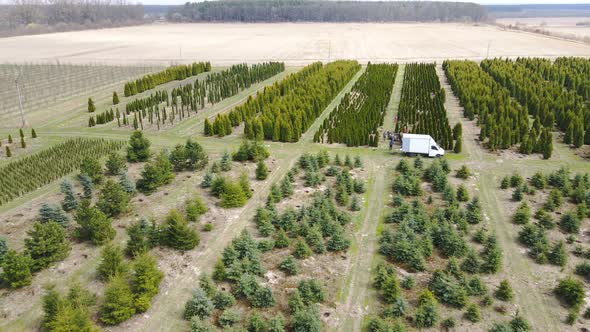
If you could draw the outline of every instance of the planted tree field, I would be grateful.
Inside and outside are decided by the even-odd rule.
[[[199,285],[192,291],[192,296],[186,303],[183,315],[190,323],[193,330],[210,329],[216,326],[223,328],[242,328],[259,330],[284,331],[288,328],[295,331],[323,331],[329,327],[322,322],[320,310],[329,314],[335,300],[335,284],[337,275],[342,275],[344,266],[340,258],[351,246],[350,232],[353,226],[351,222],[362,206],[360,196],[365,190],[360,159],[332,159],[325,151],[314,155],[305,153],[282,180],[271,187],[266,205],[258,208],[253,221],[257,236],[245,230],[224,249],[211,274],[201,274]]]
[[[176,80],[183,80],[192,76],[195,76],[201,73],[211,71],[211,64],[208,62],[202,62],[200,63],[194,63],[187,65],[178,65],[169,67],[162,71],[155,73],[146,75],[133,81],[126,82],[124,86],[124,95],[127,97],[152,89],[159,85]]]
[[[483,324],[490,321],[493,303],[512,300],[512,292],[509,297],[499,296],[495,287],[488,277],[500,271],[502,264],[502,252],[494,234],[486,230],[481,204],[476,193],[467,189],[471,180],[469,169],[464,166],[457,170],[455,180],[449,176],[451,171],[446,160],[437,160],[427,165],[420,159],[415,159],[413,165],[406,159],[401,159],[396,168],[396,177],[392,185],[393,199],[393,210],[383,220],[384,224],[379,243],[380,261],[373,273],[375,287],[379,301],[376,315],[369,319],[368,330],[374,332],[408,329],[408,323],[417,330],[439,326],[462,329],[483,328]]]
[[[563,87],[570,91],[569,96],[576,94],[582,98],[587,103],[590,99],[590,79],[588,75],[590,71],[590,63],[587,59],[577,58],[567,58],[563,57],[558,59],[553,63],[547,59],[535,58],[522,58],[517,60],[517,63],[522,64],[529,70],[540,76],[550,84]],[[565,127],[564,134],[564,142],[578,148],[585,144],[590,144],[590,108],[585,104],[580,114],[567,112],[560,128]]]
[[[19,197],[54,181],[78,168],[83,160],[88,157],[99,158],[104,156],[109,153],[120,149],[123,144],[119,141],[111,141],[103,139],[93,139],[75,138],[47,149],[22,158],[16,161],[8,163],[0,168],[0,205],[6,203],[15,198]]]
[[[445,92],[441,87],[435,69],[435,64],[414,64],[406,65],[401,97],[396,124],[395,132],[404,132],[422,134],[428,134],[434,138],[444,149],[450,150],[454,147],[452,134],[451,130],[444,106],[445,96]]]
[[[533,130],[539,132],[543,127],[551,131],[555,125],[560,131],[571,134],[566,135],[568,142],[571,138],[573,145],[579,147],[584,143],[584,118],[589,111],[581,97],[572,91],[568,91],[556,82],[546,80],[538,73],[529,69],[522,63],[498,59],[493,60],[485,60],[481,62],[481,67],[497,81],[509,90],[512,96],[528,109],[529,114],[533,117],[538,124],[534,124],[528,136],[533,136]]]
[[[24,65],[2,64],[0,68],[0,122],[6,125],[20,124],[19,117],[19,103],[15,81],[18,77],[24,111],[29,112],[45,108],[50,104],[56,104],[74,96],[87,95],[99,89],[117,84],[132,77],[152,72],[161,68],[154,66],[114,66],[92,65],[70,65],[66,64],[50,65],[22,64]]]
[[[396,64],[369,64],[365,72],[355,83],[351,91],[345,95],[336,109],[331,112],[328,118],[326,118],[314,136],[314,142],[343,143],[349,146],[359,146],[363,145],[378,146],[379,136],[377,130],[383,123],[387,107],[389,102],[398,68]]]
[[[524,179],[518,172],[503,178],[500,184],[502,198],[513,213],[511,221],[518,230],[516,240],[520,246],[526,248],[526,255],[553,275],[554,281],[549,286],[560,301],[562,308],[558,308],[563,323],[576,326],[579,316],[589,317],[590,309],[584,308],[585,294],[588,290],[587,281],[590,276],[590,266],[588,262],[590,251],[583,230],[588,224],[590,213],[588,209],[590,205],[590,177],[588,173],[580,173],[574,174],[565,167],[549,173],[538,171],[528,179]]]
[[[552,78],[547,77],[547,73],[543,73],[543,76],[547,79],[556,80],[569,89],[575,91],[586,100],[590,99],[590,60],[585,58],[569,57],[560,57],[555,60],[554,67],[559,74]]]
[[[159,129],[167,124],[171,125],[188,117],[197,112],[208,104],[213,105],[223,100],[233,96],[255,84],[263,81],[285,70],[284,64],[277,62],[257,64],[249,66],[245,64],[234,65],[227,69],[220,72],[207,75],[202,79],[197,79],[193,82],[178,86],[169,91],[165,89],[157,90],[144,97],[136,98],[126,103],[124,113],[115,106],[115,110],[111,109],[97,115],[91,115],[88,123],[89,127],[117,120],[117,126],[127,126],[137,129],[143,129],[147,127],[155,127]]]
[[[212,124],[205,122],[205,131],[219,136],[224,136],[230,134],[233,127],[245,122],[244,134],[247,139],[264,139],[285,142],[297,142],[302,134],[306,132],[309,127],[338,93],[361,67],[356,61],[336,61],[325,65],[319,62],[307,66],[297,73],[270,87],[266,88],[264,92],[232,110],[228,115],[219,115]]]
[[[509,91],[498,83],[473,61],[444,61],[443,68],[451,86],[453,93],[458,97],[463,108],[463,116],[472,121],[477,115],[477,123],[480,128],[479,140],[492,150],[499,149],[507,149],[522,142],[523,139],[528,139],[529,125],[529,118],[527,110],[511,98]],[[532,153],[523,149],[524,153]],[[533,135],[536,141],[538,135]]]

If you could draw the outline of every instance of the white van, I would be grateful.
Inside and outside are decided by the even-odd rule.
[[[402,134],[402,146],[400,150],[403,153],[410,155],[414,155],[419,154],[426,155],[429,157],[439,157],[445,155],[445,150],[439,146],[436,142],[430,135],[414,134]]]

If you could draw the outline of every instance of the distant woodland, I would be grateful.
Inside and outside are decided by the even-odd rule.
[[[55,32],[102,28],[139,24],[143,23],[144,13],[143,6],[127,4],[124,0],[111,1],[107,0],[15,0],[9,5],[0,5],[0,36],[6,36]]]
[[[187,3],[182,7],[172,8],[167,16],[169,20],[177,22],[321,22],[398,22],[402,21],[443,22],[476,22],[485,20],[488,16],[485,7],[472,3],[448,2],[377,2],[343,1],[275,0],[224,0]]]

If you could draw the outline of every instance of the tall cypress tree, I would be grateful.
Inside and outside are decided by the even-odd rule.
[[[92,99],[93,98],[89,98],[88,101],[88,108],[87,106],[88,112],[92,113],[96,111],[96,108]]]

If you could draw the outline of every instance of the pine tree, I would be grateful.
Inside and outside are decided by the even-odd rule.
[[[130,179],[126,173],[124,173],[120,175],[119,179],[119,183],[125,191],[126,193],[130,195],[134,195],[136,191],[136,187],[134,182]]]
[[[107,286],[105,291],[104,300],[99,310],[99,320],[103,323],[109,325],[116,325],[128,319],[135,314],[134,298],[130,288],[126,280],[123,277],[119,276],[112,279]]]
[[[119,98],[116,91],[113,92],[112,102],[113,100],[113,105],[115,105],[119,104]]]
[[[2,270],[1,279],[12,288],[18,288],[30,285],[32,280],[31,268],[33,263],[29,256],[20,254],[13,250],[8,250],[3,259],[1,264]]]
[[[126,245],[125,251],[128,255],[133,257],[137,257],[144,254],[148,252],[152,246],[150,235],[153,231],[152,226],[144,218],[128,227],[126,231],[129,238]]]
[[[504,281],[501,281],[499,286],[495,292],[494,295],[495,293],[496,299],[497,298],[503,301],[508,301],[512,300],[513,296],[513,292],[511,287],[508,281],[506,280],[502,280]]]
[[[57,222],[59,224],[64,228],[68,226],[69,221],[67,216],[61,208],[62,207],[46,204],[48,203],[44,203],[39,210],[39,221],[43,223],[51,221]]]
[[[208,211],[208,210],[206,206],[203,202],[200,196],[196,196],[195,198],[187,200],[185,204],[185,209],[187,217],[187,220],[193,222],[198,220],[200,216]]]
[[[115,237],[116,233],[112,226],[112,221],[100,210],[96,207],[90,207],[90,200],[83,200],[79,205],[75,219],[79,226],[76,230],[76,233],[79,238],[83,240],[89,240],[96,245],[101,245],[111,240]]]
[[[150,154],[149,148],[151,143],[148,139],[144,137],[142,131],[134,131],[130,138],[129,145],[127,149],[127,158],[129,162],[144,162],[149,158]]]
[[[213,176],[210,171],[206,172],[201,183],[201,187],[204,188],[210,188],[213,182]]]
[[[93,98],[89,98],[88,101],[88,112],[92,113],[96,111],[96,108],[92,99]]]
[[[64,198],[61,205],[64,211],[68,212],[77,208],[78,204],[77,200],[75,196],[72,188],[72,184],[67,180],[65,180],[61,183],[60,188],[61,192],[64,196]]]
[[[232,181],[227,181],[224,186],[222,192],[220,196],[221,199],[220,206],[224,208],[231,208],[244,206],[248,198],[241,185]]]
[[[158,268],[154,258],[146,254],[144,254],[135,259],[132,266],[131,287],[134,297],[134,304],[137,312],[144,312],[149,309],[151,300],[158,292],[160,283],[164,275]]]
[[[167,216],[165,221],[162,227],[164,244],[172,248],[185,251],[190,250],[197,246],[200,241],[198,233],[189,227],[182,215],[175,210],[171,210]]]
[[[22,138],[21,136],[21,148],[24,148],[22,149],[26,148],[26,143],[23,136]]]
[[[83,188],[83,197],[86,199],[90,199],[92,196],[93,187],[91,178],[87,175],[83,174],[79,176],[80,183]]]
[[[19,132],[20,138],[24,138],[24,133],[22,129],[23,128],[19,128]]]
[[[108,281],[118,276],[122,276],[128,270],[127,264],[124,259],[123,252],[120,247],[109,243],[102,249],[101,254],[101,261],[97,269],[97,272],[100,279]]]
[[[361,207],[357,196],[355,194],[352,198],[352,200],[350,206],[350,210],[353,211],[360,211],[361,209]]]
[[[311,250],[307,244],[303,239],[299,238],[295,244],[294,248],[293,249],[293,256],[298,259],[305,259],[311,256],[312,252]]]
[[[8,138],[8,143],[11,144],[13,143],[13,140],[11,135],[9,133]]]
[[[188,320],[194,317],[199,317],[197,318],[203,319],[211,315],[212,311],[213,313],[214,306],[211,300],[207,296],[205,292],[201,288],[197,288],[193,290],[192,298],[186,302],[183,317]]]
[[[99,198],[97,204],[96,204],[99,209],[109,217],[114,217],[119,215],[127,211],[129,203],[130,198],[127,192],[120,184],[108,179],[104,185],[99,194]]]
[[[80,168],[80,174],[89,176],[94,184],[101,184],[103,177],[102,171],[102,167],[98,159],[90,157],[85,157],[82,161]]]
[[[139,191],[146,194],[151,194],[159,187],[170,183],[174,177],[172,170],[172,164],[163,150],[154,160],[147,163],[141,173],[141,178],[137,182],[136,186]]]
[[[225,152],[222,157],[220,163],[221,171],[225,171],[224,172],[231,170],[232,165],[230,156],[228,152]]]
[[[6,152],[6,157],[9,158],[13,155],[12,154],[10,149],[7,145],[5,148]]]
[[[1,266],[3,259],[3,258],[6,254],[8,250],[8,245],[7,247],[6,241],[4,238],[0,237],[0,266]]]
[[[33,261],[31,268],[32,271],[38,271],[49,266],[50,264],[64,259],[69,254],[70,248],[70,244],[66,237],[64,228],[56,222],[34,223],[33,228],[27,232],[28,237],[25,241],[26,253]]]
[[[256,179],[261,181],[266,179],[268,176],[268,170],[263,160],[261,160],[257,163],[256,174]]]
[[[252,196],[252,192],[248,176],[248,173],[245,171],[243,171],[240,176],[239,180],[239,184],[243,192],[247,199],[248,199]]]
[[[107,160],[105,164],[107,171],[108,174],[113,175],[119,175],[126,170],[125,158],[123,156],[116,152],[111,152],[113,153],[110,153]]]

